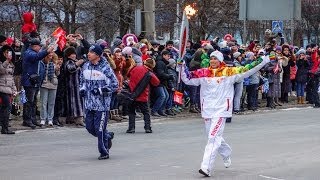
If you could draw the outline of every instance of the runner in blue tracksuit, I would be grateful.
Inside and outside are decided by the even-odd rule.
[[[111,140],[113,137],[113,133],[108,133],[107,128],[108,117],[108,113],[110,108],[111,94],[117,90],[118,86],[118,82],[114,73],[112,69],[107,62],[101,55],[103,50],[99,45],[92,45],[89,50],[88,56],[89,62],[86,62],[83,66],[80,78],[80,93],[83,98],[84,96],[84,105],[86,112],[85,122],[87,131],[94,136],[98,138],[98,148],[100,153],[99,160],[105,159],[109,159],[109,145],[111,148]]]

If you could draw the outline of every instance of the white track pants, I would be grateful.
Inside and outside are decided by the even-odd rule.
[[[225,125],[226,118],[225,117],[221,117],[219,118],[205,119],[206,134],[208,135],[208,141],[205,150],[202,163],[201,164],[201,169],[208,170],[210,173],[213,168],[213,166],[217,152],[221,155],[223,159],[228,157],[231,155],[231,151],[232,151],[230,147],[225,141],[222,137]]]

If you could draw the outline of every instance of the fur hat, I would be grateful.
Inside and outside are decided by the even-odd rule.
[[[222,53],[221,52],[216,50],[217,51],[215,51],[210,54],[210,59],[211,57],[215,57],[221,62],[223,62],[224,58]]]
[[[287,44],[283,44],[282,47],[282,51],[286,48],[288,48],[290,51],[290,46]]]
[[[76,54],[76,51],[74,47],[72,46],[69,47],[64,50],[64,57],[67,58],[71,55],[74,54]]]
[[[154,59],[150,58],[149,58],[144,61],[144,65],[150,68],[151,69],[153,69],[155,67],[156,63]]]

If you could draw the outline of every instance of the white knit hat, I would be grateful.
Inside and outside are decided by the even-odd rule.
[[[224,58],[222,53],[221,52],[216,50],[217,51],[215,51],[210,54],[210,59],[211,57],[215,57],[221,62],[223,62]]]

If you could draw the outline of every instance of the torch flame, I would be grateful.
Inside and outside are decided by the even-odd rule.
[[[192,16],[196,14],[197,10],[192,7],[191,5],[187,5],[184,10],[185,10],[186,14],[188,18],[188,19]]]

